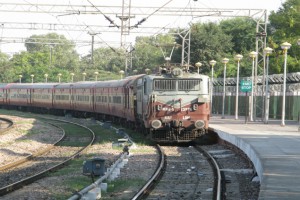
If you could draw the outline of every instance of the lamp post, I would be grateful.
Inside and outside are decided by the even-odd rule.
[[[97,78],[99,73],[97,71],[95,72],[94,73],[95,77],[95,81],[97,81]]]
[[[214,66],[216,63],[216,61],[215,60],[211,60],[210,62],[209,60],[209,63],[212,67],[211,74],[211,99],[210,97],[211,105],[211,113],[212,115],[213,105],[213,100],[212,102],[213,94],[213,80],[214,70]]]
[[[238,54],[235,56],[235,60],[238,62],[237,69],[237,74],[236,89],[236,95],[235,110],[235,120],[239,119],[238,118],[238,104],[239,88],[239,71],[240,61],[243,57],[242,55]]]
[[[281,126],[285,126],[285,101],[286,85],[286,73],[287,57],[287,52],[288,50],[291,46],[291,44],[287,42],[285,42],[281,44],[281,48],[283,49],[284,53],[284,69],[283,86],[283,92],[282,109],[282,117]]]
[[[299,118],[299,125],[298,130],[300,133],[300,116]],[[300,47],[300,39],[297,40],[297,45],[299,45]],[[298,114],[300,115],[300,113]]]
[[[82,73],[83,77],[83,81],[85,81],[86,73],[84,72]]]
[[[48,73],[44,74],[46,84],[47,82],[48,74],[46,74]]]
[[[75,73],[74,75],[74,73],[70,73],[71,77],[71,82],[73,82],[74,78]]]
[[[195,64],[196,68],[197,66],[197,72],[199,75],[199,69],[202,65],[202,63],[198,62],[196,63]]]
[[[229,60],[228,58],[224,58],[223,57],[222,62],[224,65],[224,72],[223,87],[223,96],[222,111],[222,119],[226,118],[225,117],[224,111],[225,109],[225,85],[226,81],[225,83],[226,75],[226,65],[229,61]]]
[[[119,71],[119,72],[121,79],[123,78],[123,74],[126,73],[122,70]]]
[[[149,74],[150,70],[151,69],[147,68],[145,70],[146,74]]]
[[[253,86],[254,80],[254,71],[255,63],[255,59],[257,56],[257,52],[252,51],[252,53],[251,51],[249,55],[250,57],[251,59],[252,57],[252,72],[251,83],[252,87],[251,94],[251,99],[250,112],[249,116],[250,114],[250,121],[253,121],[253,110],[254,108],[252,107],[256,106],[254,104],[254,90]]]
[[[29,75],[31,76],[31,82],[33,83],[34,74],[33,76],[33,74]]]
[[[264,50],[264,54],[266,57],[266,84],[265,101],[265,118],[264,123],[266,124],[268,123],[269,115],[269,83],[268,85],[269,80],[268,76],[269,72],[269,55],[272,53],[273,49],[269,47],[266,47]]]
[[[61,83],[61,78],[62,74],[60,72],[58,75],[58,82]]]
[[[19,77],[19,83],[21,83],[21,80],[23,76],[21,75],[17,76]]]

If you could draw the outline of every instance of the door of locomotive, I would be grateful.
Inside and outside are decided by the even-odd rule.
[[[138,78],[137,85],[136,100],[136,112],[140,119],[142,117],[143,113],[142,114],[143,102],[143,80],[141,77],[139,80]]]

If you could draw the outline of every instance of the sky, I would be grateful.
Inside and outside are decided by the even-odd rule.
[[[85,41],[85,43],[78,44],[76,47],[77,52],[83,56],[89,53],[91,49],[91,43],[87,43],[92,39],[91,33],[96,34],[94,37],[95,43],[93,48],[102,47],[119,47],[121,43],[121,32],[120,28],[115,28],[121,25],[120,17],[122,13],[122,0],[47,0],[0,0],[0,33],[1,39],[0,46],[0,50],[11,55],[25,49],[22,38],[26,39],[32,35],[46,34],[52,32],[64,35],[67,39],[77,41]],[[136,36],[153,35],[166,32],[170,28],[187,28],[190,23],[223,20],[224,16],[213,17],[206,15],[211,15],[211,11],[215,11],[227,9],[235,9],[240,11],[233,14],[243,14],[242,9],[265,9],[269,12],[273,10],[277,11],[285,0],[186,0],[153,0],[149,1],[137,0],[131,0],[131,11],[130,26],[141,23],[137,28],[133,28],[126,37],[122,37],[122,41],[127,45],[134,42]],[[67,30],[41,30],[36,27],[49,27],[54,25],[67,28]],[[163,16],[158,14],[175,8],[176,12],[176,16],[173,11],[171,16]],[[86,9],[92,11],[96,14],[83,14],[84,8],[82,5],[90,6]],[[199,9],[201,13],[187,13],[186,10]],[[76,28],[79,31],[72,31],[69,29],[74,29],[74,24],[81,26]],[[19,12],[22,11],[38,11],[38,13],[28,12]],[[127,8],[129,0],[124,0]],[[37,7],[41,4],[47,4],[47,6]],[[20,27],[25,27],[26,29],[20,29]],[[32,29],[27,29],[28,27],[32,27]],[[186,12],[188,16],[184,16]],[[110,20],[113,21],[111,25]],[[115,27],[108,26],[115,25]]]

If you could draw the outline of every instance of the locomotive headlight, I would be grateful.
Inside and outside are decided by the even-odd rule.
[[[193,107],[194,112],[195,111],[198,110],[198,104],[194,104]]]
[[[197,120],[194,125],[195,125],[195,127],[199,129],[204,127],[205,123],[203,120]]]
[[[159,120],[153,120],[151,123],[152,128],[157,129],[161,127],[162,125],[161,121]]]
[[[160,104],[158,106],[157,104],[157,109],[159,112],[162,108],[162,105]]]

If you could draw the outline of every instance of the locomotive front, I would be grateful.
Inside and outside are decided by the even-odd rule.
[[[180,68],[176,68],[157,75],[153,75],[145,76],[143,82],[143,90],[144,94],[143,105],[145,112],[143,117],[145,126],[152,139],[159,142],[170,142],[174,141],[179,142],[187,142],[198,138],[207,132],[210,112],[209,85],[209,77],[207,76],[196,73],[183,72]]]

